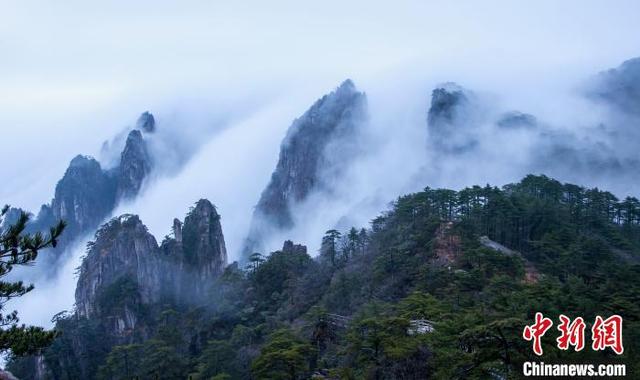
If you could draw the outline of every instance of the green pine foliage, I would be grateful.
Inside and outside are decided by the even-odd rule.
[[[533,322],[535,312],[542,312],[556,324],[543,339],[545,363],[626,363],[628,375],[640,372],[640,202],[635,198],[618,199],[608,192],[561,183],[545,176],[531,176],[503,188],[475,186],[458,191],[430,189],[400,197],[389,210],[373,220],[369,229],[330,230],[321,238],[322,246],[316,259],[296,249],[252,255],[245,270],[233,264],[227,268],[210,295],[210,309],[175,309],[169,325],[175,336],[169,339],[158,321],[146,323],[153,327],[149,340],[131,345],[110,347],[106,359],[96,356],[102,378],[144,377],[211,379],[305,379],[309,378],[374,379],[454,379],[521,378],[522,362],[535,359],[530,343],[521,338],[524,326]],[[558,316],[562,313],[572,318],[580,316],[587,322],[586,339],[590,345],[590,328],[596,315],[620,314],[624,319],[624,354],[619,356],[609,350],[595,352],[588,347],[581,352],[561,351],[556,348]],[[60,338],[47,353],[56,352],[58,362],[65,356]],[[434,330],[417,331],[416,322],[422,321]]]
[[[23,211],[15,222],[7,220],[9,206],[5,206],[0,212],[0,264],[0,279],[7,276],[15,266],[26,266],[32,264],[41,250],[51,247],[55,248],[58,240],[65,227],[65,223],[61,221],[50,229],[48,235],[41,232],[29,233],[25,230],[31,216]],[[33,285],[26,285],[21,281],[8,281],[0,280],[0,350],[4,353],[10,350],[13,355],[20,355],[33,354],[50,345],[56,335],[55,331],[46,331],[39,327],[19,325],[19,319],[16,311],[6,313],[5,308],[6,304],[12,299],[23,296],[34,289]]]

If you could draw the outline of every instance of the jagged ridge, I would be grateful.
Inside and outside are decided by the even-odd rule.
[[[246,253],[250,253],[255,250],[262,250],[262,239],[272,231],[291,229],[294,223],[291,211],[292,206],[305,200],[313,192],[329,189],[326,179],[339,176],[342,168],[349,162],[353,155],[352,143],[359,127],[366,120],[366,95],[358,91],[351,80],[346,80],[334,91],[315,102],[300,118],[296,119],[290,127],[281,145],[278,163],[267,186],[262,193],[254,212],[252,224],[247,242]]]
[[[51,202],[42,206],[36,218],[29,226],[29,231],[37,231],[46,230],[58,220],[65,220],[68,226],[60,241],[60,247],[55,252],[63,252],[65,247],[81,235],[96,229],[99,225],[114,209],[118,201],[125,199],[132,199],[139,193],[145,180],[149,175],[152,169],[152,161],[147,149],[147,143],[139,130],[135,129],[128,133],[125,145],[120,157],[119,165],[112,169],[108,170],[103,169],[99,162],[90,156],[77,155],[71,161],[61,180],[56,185],[54,196]],[[140,127],[151,133],[155,128],[155,121],[149,112],[140,116],[144,121]],[[140,119],[137,124],[141,124]],[[153,127],[148,126],[153,123]]]
[[[111,327],[112,335],[119,336],[125,331],[136,329],[138,305],[148,305],[164,301],[178,304],[204,302],[212,283],[227,265],[227,254],[219,216],[214,206],[207,200],[201,199],[188,214],[183,225],[178,219],[174,221],[174,237],[165,239],[160,247],[137,215],[123,215],[111,220],[99,229],[93,242],[89,244],[87,255],[82,264],[76,290],[76,308],[78,316],[91,318],[116,320],[115,325]],[[134,290],[135,296],[123,299],[116,294],[121,287]],[[114,299],[121,303],[114,306]],[[104,300],[111,300],[106,305]]]

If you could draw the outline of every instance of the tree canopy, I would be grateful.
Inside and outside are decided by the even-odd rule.
[[[5,206],[0,212],[0,279],[5,277],[17,266],[26,266],[32,263],[37,257],[39,252],[46,248],[56,247],[57,241],[65,227],[65,223],[61,221],[50,229],[48,235],[41,232],[29,233],[25,231],[31,215],[21,211],[16,221],[8,219],[9,206]],[[32,354],[49,345],[57,334],[52,331],[46,331],[39,327],[20,325],[17,311],[5,312],[6,304],[12,299],[23,296],[34,289],[33,285],[26,285],[21,281],[10,281],[0,280],[0,351],[11,350],[12,354],[19,355]]]
[[[640,278],[640,204],[636,198],[619,199],[605,191],[561,183],[544,176],[528,176],[520,182],[502,187],[474,186],[459,191],[429,188],[398,198],[390,209],[374,219],[368,229],[351,228],[344,231],[330,230],[318,238],[322,245],[315,258],[290,244],[277,252],[253,254],[246,271],[232,264],[219,279],[205,308],[176,307],[171,326],[177,338],[167,339],[161,314],[166,305],[156,305],[145,316],[150,340],[142,340],[131,345],[103,346],[108,355],[96,356],[94,365],[122,372],[124,352],[130,352],[146,373],[175,373],[176,367],[196,378],[249,378],[455,379],[520,378],[523,362],[534,358],[530,343],[521,338],[523,329],[539,311],[556,322],[560,314],[584,318],[590,328],[595,315],[620,314],[624,319],[624,354],[618,356],[609,351],[563,351],[556,348],[553,334],[543,341],[546,363],[626,363],[628,373],[640,372]],[[73,357],[73,343],[59,339],[46,353],[57,359],[47,361],[56,378],[64,378],[65,363]],[[73,334],[83,322],[64,319],[58,325],[64,334]],[[11,364],[18,369],[19,360]]]

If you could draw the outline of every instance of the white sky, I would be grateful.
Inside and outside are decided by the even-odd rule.
[[[74,153],[94,153],[103,141],[145,109],[165,111],[185,97],[215,100],[229,93],[248,97],[258,89],[283,93],[293,90],[307,93],[310,99],[350,76],[364,89],[368,83],[409,72],[421,77],[436,75],[438,80],[462,79],[469,85],[493,82],[494,87],[545,74],[573,77],[589,74],[640,54],[639,2],[635,1],[380,1],[257,1],[233,2],[191,1],[4,1],[0,1],[0,126],[4,141],[4,153],[11,164],[2,171],[12,180],[0,190],[2,201],[36,207],[46,189],[51,189]],[[32,144],[32,154],[25,153],[24,144]]]

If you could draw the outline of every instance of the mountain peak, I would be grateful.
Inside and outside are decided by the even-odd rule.
[[[126,280],[135,284],[135,294],[119,296],[124,297],[132,297],[142,302],[153,302],[159,298],[161,286],[160,275],[165,271],[159,270],[158,253],[158,247],[155,239],[148,231],[138,216],[126,214],[114,218],[100,227],[95,235],[95,240],[88,244],[87,254],[82,263],[75,294],[78,314],[82,316],[109,315],[117,316],[123,322],[118,324],[132,330],[136,323],[134,319],[120,316],[121,311],[106,303],[103,294],[114,291]],[[115,329],[119,334],[123,333],[122,327]]]
[[[338,179],[355,155],[358,149],[354,141],[367,117],[367,109],[366,94],[357,91],[353,82],[348,78],[334,91],[321,97],[301,116],[293,121],[281,145],[278,163],[267,186],[262,193],[254,212],[249,234],[244,250],[246,254],[263,250],[263,239],[273,232],[285,231],[295,226],[292,210],[296,205],[306,200],[311,193],[319,191],[330,191],[332,184]]]
[[[74,167],[95,167],[100,168],[100,165],[97,160],[90,156],[77,154],[70,162],[69,167],[69,168]]]
[[[51,204],[52,220],[64,219],[69,224],[61,240],[64,244],[78,234],[93,226],[97,226],[113,207],[115,198],[115,181],[103,171],[100,165],[93,157],[78,155],[71,160],[70,164],[61,180],[56,185],[54,198]]]
[[[201,199],[196,202],[196,205],[194,209],[195,210],[200,213],[202,213],[214,215],[218,215],[215,206],[207,199]]]
[[[200,263],[210,265],[211,272],[215,272],[220,270],[226,266],[227,262],[227,256],[225,244],[220,221],[220,216],[217,212],[215,206],[209,201],[205,199],[200,199],[185,218],[182,228],[182,240],[187,261],[194,263]],[[211,262],[211,258],[216,258],[215,262]]]
[[[147,133],[152,133],[155,131],[156,125],[155,119],[153,115],[148,111],[144,111],[139,117],[136,123],[136,128],[137,128]]]
[[[132,130],[128,135],[124,149],[122,152],[120,164],[118,170],[118,198],[131,198],[138,194],[142,186],[144,180],[151,170],[151,160],[147,150],[146,143],[139,130]]]
[[[594,82],[589,90],[589,95],[606,102],[627,114],[636,116],[640,115],[640,108],[637,107],[640,102],[640,56],[626,61],[616,68],[602,72],[596,77]]]
[[[337,89],[336,92],[348,92],[352,93],[357,91],[356,88],[355,84],[351,79],[347,78],[347,79],[343,81]]]
[[[429,125],[434,126],[440,123],[450,123],[454,121],[457,116],[458,109],[463,106],[468,102],[468,98],[464,89],[456,83],[449,82],[441,85],[432,91],[430,108],[428,112],[428,119]]]
[[[460,153],[472,150],[478,143],[475,137],[474,109],[478,105],[472,93],[456,83],[447,82],[434,89],[431,94],[431,101],[427,116],[430,143],[432,149],[443,152]]]
[[[125,214],[113,218],[99,228],[93,242],[89,243],[87,254],[82,263],[76,291],[77,312],[81,316],[93,316],[109,322],[108,330],[116,337],[126,338],[127,332],[137,328],[140,304],[154,304],[162,300],[180,303],[193,303],[204,302],[213,282],[222,272],[227,263],[226,249],[219,216],[213,204],[202,198],[188,214],[183,225],[177,218],[173,222],[175,239],[166,238],[160,246],[137,215]],[[104,294],[110,294],[115,298],[106,303]],[[123,289],[128,289],[128,294],[120,294]],[[114,319],[119,322],[112,325]],[[189,295],[188,299],[184,298],[185,294]]]

